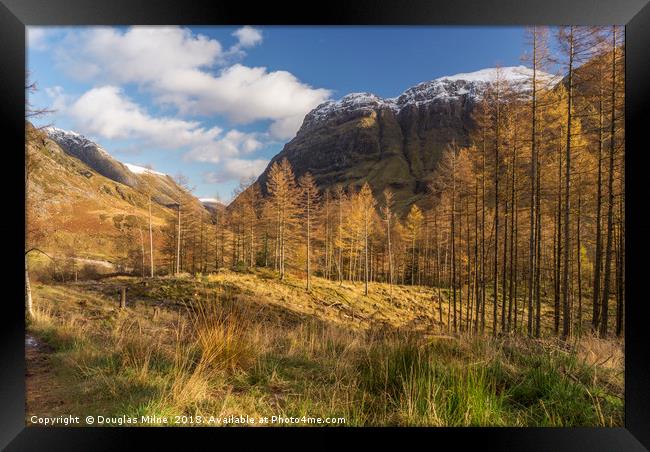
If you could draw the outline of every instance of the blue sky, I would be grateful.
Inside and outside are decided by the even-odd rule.
[[[172,175],[181,173],[188,177],[196,195],[228,200],[241,179],[256,176],[295,134],[305,114],[324,100],[339,98],[351,92],[370,92],[383,97],[395,97],[417,83],[443,76],[491,67],[519,65],[525,51],[524,28],[518,27],[218,27],[28,27],[28,71],[39,89],[29,100],[36,107],[47,107],[56,111],[36,122],[77,131],[95,140],[120,161],[145,166]]]

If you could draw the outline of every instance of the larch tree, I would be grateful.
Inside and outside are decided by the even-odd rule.
[[[611,270],[614,226],[613,221],[614,201],[614,174],[615,166],[614,166],[616,146],[616,129],[617,101],[616,97],[617,89],[617,48],[618,44],[617,39],[617,27],[613,25],[611,35],[611,70],[610,81],[611,85],[610,90],[610,129],[609,138],[608,171],[607,191],[608,195],[607,210],[607,224],[603,287],[600,329],[600,337],[606,337],[608,333],[608,322],[609,300],[611,280]]]
[[[391,245],[391,226],[392,228],[391,220],[393,216],[393,200],[394,196],[392,191],[390,189],[386,188],[383,193],[384,197],[384,205],[382,209],[383,218],[386,223],[386,240],[388,264],[388,273],[389,295],[392,301],[393,272],[393,257]]]
[[[366,182],[362,187],[359,193],[360,206],[362,210],[363,226],[364,254],[364,293],[367,297],[368,293],[369,268],[368,253],[368,247],[371,224],[372,224],[375,205],[376,205],[376,201],[373,195],[369,184]]]
[[[319,194],[315,181],[311,173],[307,172],[300,178],[298,183],[300,190],[303,209],[303,213],[305,220],[306,251],[306,287],[307,291],[311,291],[311,275],[312,271],[311,267],[312,253],[312,233],[314,213],[318,202]]]
[[[417,244],[424,218],[422,211],[413,203],[406,218],[406,231],[407,229],[411,250],[411,285],[415,285],[415,275],[417,266],[416,261]]]
[[[297,194],[295,179],[291,165],[285,157],[280,163],[274,162],[270,169],[267,184],[267,190],[276,211],[276,242],[277,268],[279,272],[280,279],[283,280],[285,276],[287,244],[290,231],[295,221]]]
[[[341,185],[337,185],[335,188],[335,195],[337,202],[337,232],[335,242],[338,251],[337,264],[337,269],[339,285],[342,285],[343,277],[343,207],[346,201],[346,195]]]
[[[531,136],[530,141],[531,154],[530,161],[530,197],[529,216],[530,226],[529,231],[527,299],[528,303],[528,320],[527,324],[529,337],[533,335],[533,302],[535,275],[539,270],[539,264],[536,260],[536,249],[537,241],[541,239],[536,234],[538,213],[537,208],[537,186],[539,182],[536,176],[539,163],[538,134],[539,127],[538,116],[539,107],[538,103],[540,95],[548,88],[548,80],[542,75],[549,65],[548,34],[546,27],[533,26],[527,29],[527,42],[531,50],[530,61],[531,66],[530,97]]]

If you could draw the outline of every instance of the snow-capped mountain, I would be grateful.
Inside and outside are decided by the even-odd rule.
[[[50,127],[43,129],[49,138],[54,141],[68,154],[77,158],[96,171],[100,174],[111,179],[124,184],[128,186],[133,187],[137,184],[138,180],[137,176],[128,169],[128,167],[114,158],[101,146],[83,135],[73,131],[69,131],[54,127]]]
[[[67,154],[80,160],[93,170],[107,178],[137,190],[153,190],[153,200],[162,205],[174,205],[184,191],[167,174],[137,165],[121,162],[114,158],[100,145],[88,138],[76,132],[53,127],[48,127],[43,130],[49,138],[57,144]]]
[[[339,99],[324,102],[307,114],[298,133],[269,164],[258,180],[264,192],[269,166],[285,157],[290,161],[297,178],[309,170],[321,190],[370,182],[379,199],[384,188],[391,188],[395,195],[396,208],[403,208],[423,198],[427,186],[431,181],[443,151],[452,141],[461,146],[469,145],[471,131],[474,127],[473,112],[485,89],[499,80],[504,83],[503,87],[521,97],[529,96],[533,71],[523,66],[492,68],[441,77],[410,87],[397,97],[383,98],[368,92],[348,94]],[[537,78],[551,87],[561,79],[538,71]]]
[[[47,127],[44,130],[50,139],[56,142],[65,152],[78,158],[83,161],[101,174],[130,186],[134,186],[135,180],[128,176],[139,175],[147,174],[161,176],[167,176],[165,173],[159,172],[152,169],[128,163],[123,163],[118,161],[114,158],[100,145],[83,135],[76,132],[53,127]]]
[[[532,69],[522,66],[489,68],[469,73],[461,73],[424,82],[407,89],[400,96],[392,98],[382,98],[371,93],[352,93],[344,96],[340,99],[327,101],[319,105],[306,116],[305,122],[308,126],[323,121],[340,112],[368,111],[385,108],[397,113],[407,107],[424,105],[435,102],[445,102],[454,101],[464,97],[474,100],[479,99],[486,86],[499,80],[506,84],[511,90],[524,95],[530,90],[532,75]],[[553,84],[560,79],[548,73],[538,72],[537,77],[541,80]]]
[[[55,127],[46,127],[44,130],[50,139],[57,142],[61,146],[65,146],[65,148],[80,154],[84,152],[98,152],[103,155],[110,157],[109,153],[99,145],[83,135],[76,132],[62,129]]]

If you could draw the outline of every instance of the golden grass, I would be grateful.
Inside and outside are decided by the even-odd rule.
[[[144,287],[135,278],[114,278],[100,283],[59,286],[34,286],[35,316],[30,326],[31,333],[54,346],[52,379],[60,383],[54,396],[65,401],[57,408],[62,412],[165,414],[222,416],[227,415],[344,416],[350,425],[620,425],[622,421],[622,343],[585,336],[572,350],[552,339],[536,340],[508,336],[497,339],[446,335],[446,327],[434,326],[423,311],[431,311],[431,290],[418,287],[394,287],[391,301],[387,286],[373,283],[371,297],[363,298],[361,285],[333,283],[314,277],[314,289],[308,294],[299,280],[291,278],[282,283],[259,274],[221,273],[204,277],[157,278]],[[124,310],[117,309],[115,285],[129,284],[130,301],[138,301]],[[386,312],[381,323],[367,315],[369,306]],[[28,403],[28,412],[39,408]],[[341,315],[354,312],[354,319]],[[425,334],[426,326],[436,334]]]

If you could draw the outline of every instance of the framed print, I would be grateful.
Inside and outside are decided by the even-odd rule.
[[[9,450],[115,448],[171,435],[236,435],[240,432],[318,434],[323,426],[338,432],[420,435],[422,441],[475,441],[499,450],[646,450],[650,445],[648,342],[643,297],[647,232],[643,218],[645,155],[642,136],[648,117],[648,6],[645,1],[509,2],[333,2],[289,14],[274,4],[257,7],[228,3],[25,1],[3,1],[0,75],[7,158],[5,235],[6,250],[8,295],[3,316],[2,446]]]

